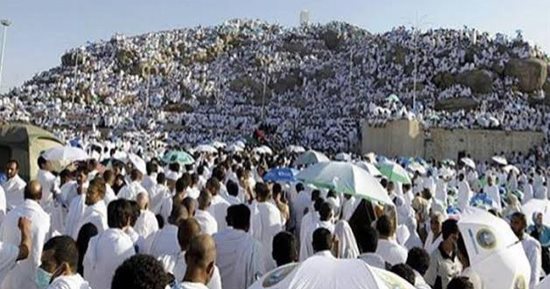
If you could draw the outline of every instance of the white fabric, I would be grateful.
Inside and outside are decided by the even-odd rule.
[[[71,236],[77,236],[79,227],[78,226],[80,221],[84,214],[86,208],[85,201],[85,195],[78,195],[72,199],[69,209],[65,224],[65,234]]]
[[[424,246],[424,248],[428,254],[430,254],[438,248],[440,243],[442,242],[442,237],[441,233],[434,241],[434,236],[432,231],[430,230],[426,239]]]
[[[146,239],[148,236],[155,232],[159,230],[158,223],[158,222],[154,214],[150,211],[146,209],[141,211],[140,215],[134,227],[135,231],[141,236]]]
[[[313,255],[314,253],[312,242],[313,240],[313,234],[316,229],[320,228],[324,228],[330,231],[331,234],[334,234],[335,227],[333,223],[329,221],[322,221],[318,220],[315,222],[310,224],[303,227],[303,234],[301,235],[300,246],[300,260],[304,260]]]
[[[382,269],[386,269],[385,266],[386,264],[383,258],[379,255],[375,253],[365,253],[358,256],[358,258],[362,260],[371,266],[376,267]]]
[[[265,254],[269,256],[271,255],[273,238],[276,234],[283,230],[282,218],[279,209],[271,203],[267,202],[260,202],[254,201],[250,207],[251,214],[250,215],[250,228],[249,233],[261,243],[265,250]],[[268,270],[275,268],[269,268]]]
[[[85,224],[90,223],[94,225],[98,231],[99,234],[104,231],[108,228],[107,221],[107,208],[103,200],[99,200],[96,204],[90,206],[86,206],[82,215],[79,220],[71,237],[75,240],[77,239],[79,231]]]
[[[168,223],[161,229],[150,235],[146,240],[145,250],[144,252],[153,256],[157,258],[163,255],[172,255],[176,254],[181,251],[178,241],[177,232],[178,234],[178,227],[172,224]]]
[[[194,217],[197,221],[199,224],[201,228],[201,232],[212,236],[214,234],[218,232],[218,226],[216,220],[208,211],[205,211],[198,209],[195,211],[195,215]]]
[[[502,209],[501,205],[501,201],[499,189],[496,185],[492,185],[494,186],[485,186],[483,190],[484,190],[484,192],[488,194],[488,195],[493,201],[493,207],[500,211]]]
[[[227,209],[230,205],[224,198],[219,195],[217,195],[212,197],[211,204],[209,208],[208,207],[208,212],[214,217],[217,223],[218,227],[218,231],[220,231],[226,228],[227,227],[226,218],[227,213]]]
[[[473,270],[472,271],[472,267],[467,267],[469,268],[464,269],[460,276],[463,276],[468,277],[469,281],[473,284],[474,287],[472,288],[477,289],[487,289],[487,288],[478,274]]]
[[[5,277],[11,269],[15,267],[17,258],[19,254],[19,248],[15,245],[9,243],[1,242],[0,240],[0,285],[1,285]]]
[[[24,197],[24,190],[26,183],[18,174],[12,178],[7,180],[2,186],[5,192],[8,211],[19,205],[23,203]]]
[[[114,191],[110,185],[108,184],[106,184],[106,189],[104,199],[103,199],[106,205],[108,206],[108,204],[112,201],[117,199],[117,197],[114,192]]]
[[[292,203],[292,210],[294,213],[294,219],[296,226],[296,234],[298,235],[300,234],[302,219],[303,218],[305,209],[311,204],[311,194],[304,190],[300,192],[299,192],[296,198],[295,202]]]
[[[159,260],[163,265],[164,269],[168,272],[174,275],[176,281],[181,282],[185,275],[187,269],[187,265],[185,259],[185,252],[179,252],[178,254],[172,255],[165,255],[160,257]],[[222,288],[220,272],[217,266],[215,266],[213,274],[208,284],[207,283],[207,288],[212,289],[220,289]]]
[[[376,254],[380,255],[385,261],[393,266],[394,265],[402,263],[406,263],[405,262],[407,258],[408,252],[403,246],[399,245],[396,241],[392,240],[379,239]]]
[[[40,201],[40,204],[48,213],[53,205],[53,194],[55,191],[55,186],[56,178],[51,172],[40,169],[37,174],[36,180],[41,184],[42,190],[42,197]]]
[[[531,273],[529,287],[531,289],[535,289],[536,285],[539,283],[539,279],[542,274],[541,246],[539,242],[532,237],[526,234],[525,233],[521,243],[522,245],[530,265],[531,269]]]
[[[11,211],[7,214],[0,228],[0,241],[17,246],[19,246],[21,240],[21,236],[18,227],[18,221],[20,217],[24,216],[30,219],[32,223],[31,235],[32,245],[29,257],[17,263],[16,267],[8,273],[2,286],[3,289],[36,288],[35,280],[36,270],[40,263],[43,245],[48,238],[48,234],[50,230],[50,216],[42,209],[38,203],[32,200],[25,200],[22,204]]]
[[[47,289],[92,289],[87,281],[83,279],[81,275],[77,273],[77,274],[65,276],[67,275],[64,275],[60,276],[54,279]]]
[[[184,282],[180,283],[180,288],[183,289],[208,289],[208,287],[201,283],[191,282]]]
[[[338,258],[357,258],[359,255],[359,251],[357,243],[354,235],[352,230],[347,221],[343,220],[337,222],[335,226],[334,233],[335,237],[338,239],[339,251],[338,249],[339,254]]]
[[[262,245],[248,233],[240,230],[236,230],[231,227],[219,232],[213,236],[216,245],[217,253],[217,257],[216,264],[220,271],[223,288],[248,288],[254,282],[267,272],[265,269],[266,259]]]
[[[136,181],[132,181],[132,182],[126,185],[122,188],[120,190],[117,196],[117,197],[122,199],[123,198],[129,200],[136,200],[138,194],[143,192],[146,193],[148,192],[140,183]]]
[[[125,260],[135,254],[134,245],[129,236],[120,229],[116,228],[110,228],[90,240],[89,245],[83,260],[84,272],[84,277],[90,284],[93,289],[110,289],[111,282],[115,271]]]
[[[466,180],[461,181],[463,182],[459,182],[458,187],[458,208],[462,211],[466,209],[469,206],[470,200],[472,196],[472,192],[468,183]]]
[[[1,224],[7,212],[7,205],[6,196],[3,188],[0,185],[0,224]],[[1,281],[0,283],[1,285]]]

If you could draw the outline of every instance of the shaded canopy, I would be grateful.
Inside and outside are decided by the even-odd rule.
[[[9,159],[14,159],[18,161],[20,165],[20,176],[27,181],[36,176],[38,169],[37,160],[41,152],[54,147],[63,145],[64,144],[51,133],[41,128],[29,124],[17,123],[10,123],[8,124],[0,124],[0,165],[2,170]]]

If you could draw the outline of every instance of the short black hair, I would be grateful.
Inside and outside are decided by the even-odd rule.
[[[377,249],[378,242],[379,236],[378,231],[373,228],[370,226],[366,226],[365,225],[363,234],[358,238],[359,244],[362,250],[362,253],[375,253]]]
[[[130,220],[130,224],[132,227],[135,226],[136,223],[141,214],[141,210],[137,202],[137,201],[132,200],[128,200],[132,208],[132,214]]]
[[[323,221],[328,221],[331,216],[332,210],[333,212],[331,205],[327,202],[323,202],[320,207],[319,210],[320,220]]]
[[[424,275],[428,268],[430,264],[430,257],[428,253],[425,249],[417,247],[415,247],[410,250],[409,250],[406,262],[407,266],[408,265],[419,273],[419,274]]]
[[[319,197],[314,200],[314,202],[313,206],[315,211],[318,212],[319,212],[323,203],[325,203],[325,200],[323,198]]]
[[[239,192],[239,187],[234,181],[230,180],[229,180],[226,185],[226,188],[229,195],[237,197]]]
[[[470,281],[468,277],[460,276],[452,279],[448,284],[447,289],[474,289],[473,283]]]
[[[442,224],[442,234],[443,240],[444,240],[448,239],[450,235],[457,233],[459,233],[458,223],[457,220],[451,219],[446,219]]]
[[[85,223],[80,229],[77,238],[76,242],[78,249],[79,253],[78,266],[78,270],[77,270],[79,274],[83,275],[83,259],[88,247],[90,239],[98,234],[98,230],[94,224],[90,223]]]
[[[19,169],[20,167],[20,165],[18,161],[14,159],[10,159],[6,164],[14,163],[16,167],[16,169]]]
[[[156,173],[158,171],[158,167],[156,163],[152,161],[150,161],[146,163],[146,171],[147,175],[151,175],[152,173]]]
[[[278,267],[290,263],[294,262],[297,258],[297,241],[293,234],[285,231],[281,231],[273,237],[272,246],[272,257],[276,262]]]
[[[318,199],[321,198],[321,194],[320,190],[313,190],[311,194],[311,198],[312,202],[314,202]]]
[[[117,199],[110,202],[107,208],[107,218],[108,224],[110,228],[122,228],[128,225],[131,219],[133,214],[133,210],[131,205],[129,201],[125,199]]]
[[[389,216],[385,215],[380,216],[376,222],[376,229],[381,236],[385,236],[387,237],[392,235],[393,231],[393,226],[392,221]]]
[[[402,278],[414,286],[416,277],[414,272],[412,268],[409,265],[400,263],[402,264],[397,264],[391,267],[390,271],[394,273]]]
[[[42,168],[43,165],[47,163],[47,161],[43,156],[39,156],[37,162],[38,167],[41,168]]]
[[[328,250],[330,250],[332,246],[332,236],[331,232],[327,229],[322,227],[316,229],[313,233],[312,244],[314,252],[318,252]]]
[[[258,183],[255,184],[254,190],[257,196],[258,197],[262,198],[266,198],[269,197],[270,192],[269,188],[267,184],[258,182]]]
[[[295,188],[297,192],[298,193],[304,190],[304,185],[301,183],[297,183],[295,187]]]
[[[54,250],[53,257],[58,265],[63,263],[67,263],[73,272],[77,272],[78,267],[79,253],[77,245],[75,241],[71,237],[63,235],[51,238],[44,244],[43,251]]]
[[[234,205],[229,207],[227,213],[228,220],[230,220],[231,224],[231,226],[237,229],[248,230],[250,226],[250,218],[251,212],[247,205],[241,204],[237,205]]]
[[[162,263],[150,255],[137,254],[124,261],[115,271],[111,284],[111,289],[124,289],[128,288],[139,289],[163,289],[169,284],[169,278],[163,267]]]
[[[162,172],[161,172],[157,174],[157,178],[156,179],[158,184],[164,184],[166,180],[166,175]]]

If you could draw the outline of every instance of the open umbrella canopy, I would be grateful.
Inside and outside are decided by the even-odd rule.
[[[196,152],[205,153],[211,153],[213,154],[218,152],[216,148],[214,146],[210,145],[206,145],[202,144],[204,145],[198,145],[195,149]]]
[[[367,171],[351,163],[333,161],[331,162],[323,162],[315,164],[301,171],[295,178],[309,184],[312,184],[318,187],[323,188],[331,189],[337,192],[352,195],[387,204],[393,204],[386,191],[374,177],[370,175]]]
[[[503,157],[499,156],[494,156],[492,157],[492,161],[493,161],[498,164],[504,166],[508,165],[508,164],[507,160]]]
[[[173,163],[178,163],[181,165],[189,165],[194,163],[195,161],[191,155],[184,151],[168,151],[163,157],[162,161],[168,164]]]
[[[258,154],[271,155],[273,154],[272,150],[268,146],[263,145],[261,146],[256,148],[252,151]]]
[[[351,155],[347,153],[341,152],[342,153],[338,153],[335,157],[335,160],[340,161],[351,161]]]
[[[294,263],[279,267],[266,274],[252,285],[249,289],[262,289],[266,288],[273,289],[335,289],[339,288],[354,289],[414,289],[414,287],[403,279],[396,275],[388,271],[377,269],[368,265],[364,261],[357,259],[335,259],[318,256],[313,256],[300,263]]]
[[[508,224],[502,219],[498,218],[483,210],[473,208],[469,208],[464,211],[458,224],[462,236],[467,249],[472,269],[474,272],[478,273],[484,284],[491,284],[491,288],[501,288],[505,289],[524,288],[528,288],[530,273],[529,263],[520,242],[513,232]]]
[[[386,177],[389,181],[402,183],[403,184],[411,184],[411,180],[406,170],[402,167],[396,163],[391,161],[386,161],[388,162],[380,163],[378,167],[378,168],[382,175]]]
[[[226,147],[226,144],[222,142],[217,141],[213,141],[211,144],[211,146],[216,147],[214,148],[218,149]]]
[[[83,150],[81,148],[68,146],[61,147],[55,147],[45,151],[42,155],[46,160],[53,161],[64,161],[68,162],[83,161],[89,159],[88,154]]]
[[[509,174],[512,170],[516,175],[519,175],[520,171],[516,166],[512,165],[507,165],[503,167],[503,170],[507,173]]]
[[[131,153],[128,154],[128,159],[131,164],[144,175],[148,174],[147,173],[146,168],[146,162],[140,157],[135,154]]]
[[[453,167],[457,164],[452,160],[450,159],[446,159],[441,162],[444,164],[444,165]]]
[[[363,161],[360,162],[357,162],[356,165],[366,170],[373,176],[375,177],[379,177],[383,175],[379,171],[374,164]]]
[[[298,171],[290,168],[274,168],[267,172],[263,177],[264,181],[279,182],[295,182],[296,180],[295,176],[298,174]]]
[[[400,101],[399,97],[395,94],[390,94],[386,99],[386,101],[393,102],[400,102]]]
[[[328,157],[325,155],[319,152],[313,150],[309,150],[298,157],[294,163],[294,165],[308,165],[317,163],[322,162],[326,162],[330,161]]]
[[[550,201],[548,200],[531,199],[526,203],[522,206],[522,211],[525,215],[527,219],[528,223],[533,223],[532,218],[532,217],[535,212],[539,212],[543,214],[543,222],[546,226],[550,226]]]
[[[304,147],[301,146],[291,145],[286,148],[287,152],[294,153],[302,153],[306,151]]]
[[[414,162],[409,163],[407,167],[411,172],[418,172],[422,175],[425,175],[427,172],[426,168],[418,162],[414,161]]]
[[[244,151],[244,148],[235,144],[233,144],[231,145],[225,149],[226,152],[235,153],[241,152]]]
[[[474,161],[470,158],[464,157],[463,159],[462,157],[460,161],[465,165],[473,169],[477,168],[476,167],[476,165]]]
[[[243,150],[246,146],[244,142],[245,141],[238,140],[240,141],[236,141],[236,142],[232,144],[234,145],[242,148]]]

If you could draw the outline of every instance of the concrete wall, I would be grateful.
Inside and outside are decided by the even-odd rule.
[[[374,152],[378,154],[382,154],[390,157],[406,155],[422,156],[424,153],[424,143],[423,130],[420,124],[415,121],[399,120],[387,124],[382,127],[370,127],[364,121],[362,124],[362,137],[363,139],[361,149],[362,153]]]
[[[373,152],[389,156],[420,156],[428,159],[433,158],[441,160],[447,158],[456,159],[459,152],[464,151],[470,154],[477,160],[486,160],[498,153],[517,151],[526,152],[535,146],[542,144],[545,136],[540,132],[508,132],[497,130],[449,130],[437,128],[431,129],[425,134],[422,126],[416,121],[399,120],[387,124],[383,127],[370,127],[363,121],[362,128],[362,140],[361,153]]]

